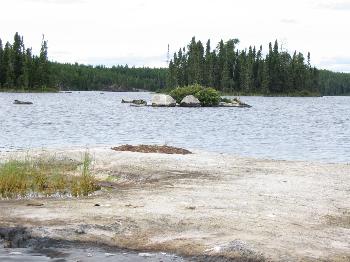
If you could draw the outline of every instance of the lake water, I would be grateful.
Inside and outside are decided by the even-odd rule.
[[[244,102],[251,104],[253,108],[173,108],[131,107],[127,104],[120,104],[122,98],[140,98],[150,101],[152,95],[147,93],[72,92],[74,93],[28,94],[0,93],[0,151],[47,147],[134,144],[167,144],[192,149],[196,149],[254,157],[291,160],[313,160],[325,162],[350,162],[350,97],[289,98],[285,97],[241,97]],[[33,101],[34,105],[12,105],[13,99]]]

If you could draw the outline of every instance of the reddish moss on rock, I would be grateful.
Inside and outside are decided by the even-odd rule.
[[[191,154],[193,153],[188,150],[184,149],[170,146],[162,145],[163,146],[155,145],[139,145],[135,146],[126,144],[121,146],[111,148],[112,150],[119,151],[142,152],[140,153],[155,153],[174,154],[183,154],[183,155],[187,154]]]

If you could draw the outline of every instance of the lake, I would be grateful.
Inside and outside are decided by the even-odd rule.
[[[325,97],[305,98],[283,97],[240,97],[253,108],[173,108],[131,107],[127,104],[122,104],[120,99],[144,99],[150,101],[152,94],[145,92],[140,93],[84,92],[68,93],[27,94],[23,93],[0,93],[0,151],[8,151],[44,147],[89,146],[131,144],[165,144],[187,148],[261,158],[293,160],[307,160],[327,162],[350,162],[350,97]],[[13,105],[13,99],[32,101],[34,105]]]

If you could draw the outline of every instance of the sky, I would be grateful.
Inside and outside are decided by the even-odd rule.
[[[34,53],[38,53],[43,33],[48,41],[49,59],[54,61],[109,66],[120,64],[134,66],[166,67],[168,43],[171,53],[188,44],[193,36],[204,43],[210,38],[212,44],[234,38],[240,39],[239,49],[245,49],[250,45],[263,46],[263,50],[267,50],[269,42],[274,42],[276,38],[288,52],[300,51],[306,55],[310,50],[312,64],[319,68],[350,73],[350,0],[210,0],[41,0],[0,0],[1,11],[0,20],[0,37],[4,42],[8,41],[12,42],[14,33],[18,32],[23,36],[26,47],[33,47]]]

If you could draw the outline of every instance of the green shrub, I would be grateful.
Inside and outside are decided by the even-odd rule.
[[[219,92],[212,88],[207,88],[196,84],[188,86],[184,87],[178,87],[172,90],[169,94],[171,96],[175,99],[177,103],[181,103],[182,99],[188,95],[192,95],[196,97],[200,101],[202,106],[215,106],[219,104],[221,98]]]
[[[176,102],[180,104],[183,98],[189,95],[193,95],[196,96],[194,95],[205,88],[197,84],[194,84],[196,85],[192,85],[183,87],[178,87],[172,90],[169,94],[171,96],[176,100]]]
[[[206,88],[195,94],[195,95],[201,103],[202,106],[215,106],[219,104],[221,98],[219,92],[212,88]]]

